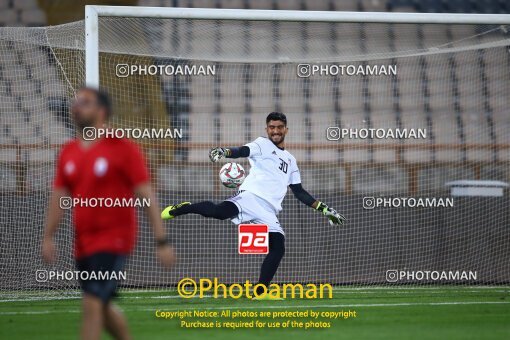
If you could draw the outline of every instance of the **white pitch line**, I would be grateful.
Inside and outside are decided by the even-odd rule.
[[[354,290],[338,288],[333,288],[334,294],[383,294],[399,295],[402,294],[415,294],[416,290],[405,291],[405,290],[394,291],[383,289],[379,291],[374,290],[370,291]],[[142,295],[134,296],[131,294],[140,293],[157,293],[158,291],[146,291],[138,290],[136,291],[121,291],[120,294],[125,296],[126,299],[175,299],[182,298],[178,295],[168,295],[146,296]],[[77,296],[59,297],[41,297],[13,299],[0,299],[0,303],[5,302],[30,302],[60,300],[68,300],[81,299],[81,295],[75,295]],[[487,289],[483,290],[465,289],[446,289],[440,290],[437,288],[423,291],[429,294],[465,293],[488,293]],[[490,289],[490,293],[510,293],[510,286],[508,290],[494,289]],[[212,295],[204,295],[204,298],[212,298]],[[159,291],[162,293],[167,291]]]
[[[139,312],[148,311],[155,312],[156,310],[167,311],[196,310],[226,310],[261,309],[282,309],[323,308],[343,308],[366,307],[388,307],[411,306],[436,306],[459,305],[480,305],[503,304],[510,304],[510,301],[453,301],[451,302],[443,302],[417,303],[413,302],[407,303],[386,303],[374,304],[348,304],[304,305],[295,305],[243,306],[235,307],[231,305],[225,306],[217,306],[207,307],[195,306],[187,308],[142,308],[136,309],[122,308],[123,311],[128,312]],[[59,311],[53,310],[29,311],[12,311],[0,312],[0,315],[27,315],[48,314],[71,313],[80,313],[81,311],[76,309]]]
[[[420,287],[416,287],[408,286],[410,287],[396,286],[387,286],[365,287],[340,287],[336,286],[332,288],[335,291],[346,291],[350,290],[355,291],[361,291],[365,290],[369,291],[376,290],[384,290],[382,291],[391,290],[408,290],[412,291],[421,290],[428,290],[435,291],[439,290],[446,291],[463,291],[477,289],[484,291],[498,289],[510,289],[510,286],[468,286],[464,287],[444,286]],[[127,290],[120,289],[119,291],[122,293],[132,294],[137,293],[145,293],[166,292],[173,290],[171,289],[141,289]],[[177,290],[174,287],[173,291]]]
[[[181,298],[184,300],[189,300],[198,299],[198,297],[187,298],[183,298],[178,295],[172,295],[140,296],[132,296],[130,295],[123,298],[128,299],[172,299]],[[358,292],[352,291],[341,291],[333,290],[335,293],[340,295],[345,294],[380,294],[383,292],[370,292],[356,291]],[[413,292],[405,292],[399,291],[401,292],[388,291],[383,293],[386,294],[397,295],[402,294],[416,294]],[[488,293],[485,291],[468,290],[463,290],[462,292],[469,293]],[[490,292],[497,293],[510,293],[510,291],[502,290],[494,290]],[[444,291],[431,291],[426,294],[444,294]],[[207,294],[201,298],[214,298],[213,294]],[[219,298],[221,298],[222,294],[218,294]],[[455,291],[452,293],[459,292],[460,291]]]
[[[510,301],[454,301],[450,302],[444,302],[416,303],[412,302],[408,303],[402,303],[358,304],[319,305],[288,305],[266,306],[247,306],[233,307],[232,305],[226,306],[217,306],[197,308],[181,308],[159,309],[165,311],[182,310],[205,309],[215,310],[216,309],[240,309],[238,310],[247,309],[273,309],[290,308],[288,309],[297,308],[337,308],[360,307],[383,307],[406,306],[430,306],[453,305],[466,305],[489,304],[510,304]],[[158,308],[153,308],[151,309],[139,309],[141,310],[154,311]]]
[[[75,297],[59,297],[37,298],[14,299],[0,300],[0,303],[5,302],[28,302],[49,301],[68,300],[72,300],[81,299],[81,296],[77,296]],[[131,296],[125,298],[127,299],[176,299],[182,297],[178,295],[162,295],[160,296]],[[205,295],[201,298],[209,298],[214,297],[211,295]]]
[[[70,300],[77,299],[81,299],[81,296],[78,296],[74,297],[44,297],[30,298],[10,299],[4,299],[0,300],[0,303],[7,302],[34,302],[51,301]]]
[[[334,290],[335,293],[344,294],[416,294],[416,291],[344,291]],[[431,294],[435,294],[456,293],[487,293],[487,291],[481,290],[442,290],[440,291],[427,291],[422,293]],[[491,290],[490,293],[510,293],[510,290]]]

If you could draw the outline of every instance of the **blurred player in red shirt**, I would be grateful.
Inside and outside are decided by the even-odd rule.
[[[78,130],[78,138],[63,146],[58,159],[53,193],[50,198],[42,245],[42,257],[48,263],[54,262],[56,257],[55,245],[53,239],[63,215],[62,204],[69,205],[68,197],[81,199],[79,204],[74,204],[73,219],[75,230],[74,250],[78,272],[113,273],[123,272],[126,259],[135,246],[137,228],[135,206],[124,202],[132,202],[137,198],[141,201],[149,202],[146,211],[153,229],[157,246],[157,254],[162,264],[168,267],[175,262],[174,248],[168,243],[159,213],[160,209],[150,182],[147,168],[142,154],[136,144],[127,139],[107,136],[94,140],[84,140],[83,135],[87,129],[104,129],[111,113],[111,106],[108,96],[102,92],[91,88],[82,88],[77,93],[70,109]],[[130,339],[126,320],[120,311],[110,300],[116,295],[117,280],[88,279],[79,281],[83,291],[83,313],[81,335],[83,339],[99,339],[103,326],[116,339]],[[109,199],[109,204],[95,205],[84,203],[99,199]],[[124,204],[110,204],[114,200]]]

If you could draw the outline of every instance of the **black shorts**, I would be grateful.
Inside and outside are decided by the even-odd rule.
[[[117,254],[107,253],[97,253],[78,260],[77,259],[76,264],[77,269],[80,273],[80,285],[84,293],[93,295],[101,299],[106,305],[112,298],[116,296],[117,285],[118,283],[116,278],[119,278],[119,273],[123,271],[126,260],[126,256]],[[82,272],[88,272],[85,274]]]

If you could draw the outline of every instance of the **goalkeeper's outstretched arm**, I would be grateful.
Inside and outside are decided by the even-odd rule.
[[[234,158],[249,157],[250,153],[250,150],[248,146],[242,146],[240,147],[236,147],[226,148],[218,147],[211,149],[209,153],[209,157],[212,162],[216,162],[223,158]]]
[[[304,204],[313,208],[319,211],[328,218],[330,224],[332,225],[336,224],[343,225],[347,219],[345,217],[326,205],[326,204],[316,199],[311,195],[303,188],[301,183],[297,184],[291,184],[290,187],[295,197]]]

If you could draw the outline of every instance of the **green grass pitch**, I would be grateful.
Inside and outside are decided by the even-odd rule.
[[[236,300],[210,297],[186,299],[179,297],[172,291],[122,291],[117,302],[127,316],[134,339],[233,339],[238,340],[267,338],[276,339],[281,338],[297,340],[330,339],[510,339],[510,287],[405,287],[335,288],[332,299],[311,300],[301,299],[287,299],[283,301],[253,301],[245,298]],[[0,301],[0,339],[76,339],[78,333],[80,317],[80,299],[74,298],[61,300],[9,301]],[[235,330],[222,328],[204,329],[182,328],[180,319],[162,319],[155,316],[155,311],[214,311],[221,312],[225,310],[260,312],[287,311],[356,311],[356,317],[332,320],[320,317],[319,321],[330,322],[330,328],[314,328],[306,330],[298,328],[240,328]],[[207,319],[194,317],[185,319],[189,321],[207,321],[250,322],[253,318],[230,319]],[[311,318],[258,318],[258,320],[271,323],[292,320],[305,322]]]

